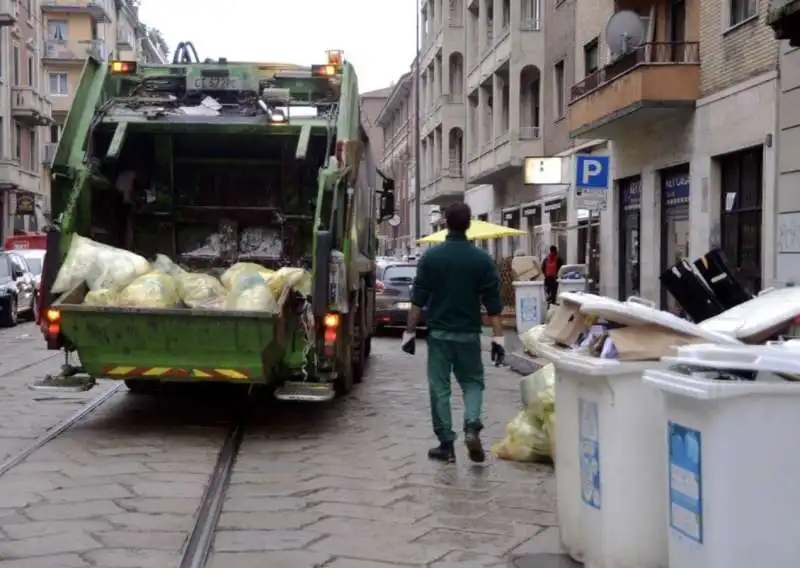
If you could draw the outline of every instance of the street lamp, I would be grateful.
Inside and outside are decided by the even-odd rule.
[[[415,181],[414,218],[415,216],[415,239],[419,239],[421,236],[421,144],[420,119],[420,101],[421,71],[421,15],[420,2],[417,0],[414,2],[415,8],[416,30],[414,76],[415,106],[414,115],[415,159],[414,163]]]

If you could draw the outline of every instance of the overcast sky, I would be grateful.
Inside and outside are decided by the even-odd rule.
[[[325,2],[318,0],[293,0],[282,2],[270,2],[263,0],[142,0],[140,18],[146,25],[160,29],[171,50],[181,41],[193,41],[200,59],[226,57],[230,60],[305,64],[324,63],[326,49],[342,49],[358,73],[360,92],[386,87],[408,70],[415,53],[415,0],[337,0]]]

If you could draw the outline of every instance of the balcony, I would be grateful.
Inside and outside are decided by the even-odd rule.
[[[0,189],[7,189],[22,190],[35,193],[40,193],[39,178],[37,174],[23,170],[18,161],[7,158],[0,158]]]
[[[699,61],[699,44],[695,42],[683,43],[645,43],[634,51],[619,58],[572,87],[570,95],[569,129],[571,137],[612,139],[624,135],[625,131],[664,118],[674,117],[693,110],[699,95],[700,68]]]
[[[136,40],[135,36],[132,31],[128,29],[124,29],[120,28],[117,32],[117,42],[116,42],[118,50],[135,50],[136,44]]]
[[[89,55],[101,61],[106,60],[108,51],[105,44],[104,40],[72,41],[47,40],[44,43],[44,48],[42,60],[44,64],[70,64],[83,65]]]
[[[42,126],[49,125],[52,121],[52,106],[49,100],[39,94],[31,87],[12,87],[11,106],[12,117],[16,120],[30,126]]]
[[[109,23],[113,21],[116,12],[114,4],[114,0],[41,0],[41,9],[43,13],[85,13],[89,15],[97,22]]]
[[[469,184],[489,184],[505,180],[511,176],[520,172],[526,156],[543,156],[543,146],[540,127],[536,126],[520,126],[518,130],[514,130],[495,136],[492,140],[484,141],[480,148],[471,153],[467,168],[467,180]]]
[[[426,205],[436,205],[441,207],[445,207],[455,202],[463,200],[465,189],[465,185],[463,175],[463,168],[455,159],[448,169],[443,169],[429,182],[424,185],[422,189],[422,203]]]
[[[0,26],[12,26],[16,24],[19,16],[19,3],[15,0],[0,0]]]
[[[769,4],[769,8],[766,19],[766,23],[774,30],[776,39],[789,39],[792,47],[796,47],[800,45],[800,0],[770,0]]]

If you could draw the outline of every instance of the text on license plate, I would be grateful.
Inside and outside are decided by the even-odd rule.
[[[406,310],[410,310],[411,306],[411,302],[399,302],[395,304],[395,305],[397,309]]]
[[[239,82],[237,78],[233,77],[226,77],[208,76],[206,77],[199,77],[194,80],[194,86],[196,90],[240,90]]]

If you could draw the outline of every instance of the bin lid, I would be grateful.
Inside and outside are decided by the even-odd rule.
[[[669,312],[656,309],[654,304],[645,300],[633,297],[623,302],[604,297],[598,297],[594,299],[585,301],[581,306],[581,312],[589,315],[593,315],[611,322],[629,326],[642,325],[656,325],[681,334],[702,339],[714,343],[739,344],[738,340],[728,334],[713,330],[706,330],[696,324],[681,318]]]
[[[604,298],[601,296],[581,291],[560,292],[558,296],[559,303],[564,301],[582,306],[585,302]]]
[[[682,365],[712,369],[735,371],[735,370],[771,373],[778,373],[786,375],[800,375],[800,345],[788,343],[772,343],[765,345],[753,345],[739,344],[735,345],[701,344],[677,347],[677,355],[661,358],[662,362],[672,365]]]
[[[788,287],[767,292],[704,321],[698,325],[707,331],[712,331],[729,335],[741,340],[757,336],[788,323],[800,314],[800,287]]]

